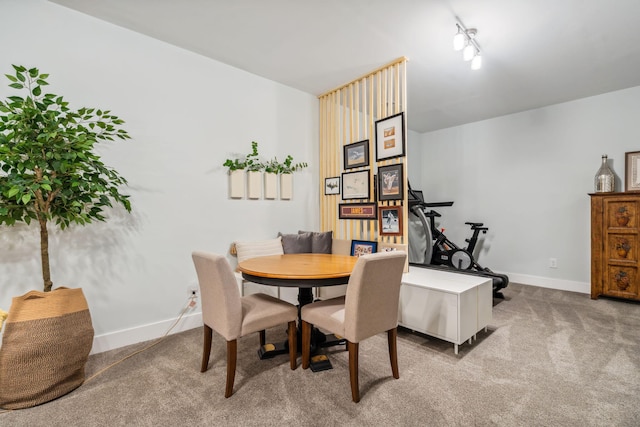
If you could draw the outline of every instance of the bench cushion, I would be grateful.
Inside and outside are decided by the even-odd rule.
[[[332,247],[333,231],[321,232],[309,232],[300,230],[298,233],[301,234],[311,233],[312,237],[311,241],[312,245],[311,252],[316,253],[321,253],[332,254]]]
[[[235,242],[238,261],[240,263],[247,259],[263,256],[274,255],[281,255],[284,253],[282,243],[282,239],[280,236],[274,239],[259,241],[255,241]]]
[[[287,234],[277,233],[282,239],[282,243],[283,249],[285,254],[294,253],[312,253],[312,235],[311,231],[306,233],[292,234]]]

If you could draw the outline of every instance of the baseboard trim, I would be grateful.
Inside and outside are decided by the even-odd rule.
[[[146,341],[152,340],[163,336],[167,331],[179,318],[175,318],[123,330],[112,332],[94,337],[93,346],[90,354],[95,354]],[[185,331],[202,326],[202,316],[201,312],[184,315],[169,334],[173,334]]]
[[[93,346],[90,354],[95,354],[146,341],[152,340],[163,336],[170,327],[175,323],[178,317],[171,319],[105,334],[94,337]],[[590,283],[581,282],[537,276],[514,273],[500,272],[502,274],[506,274],[511,282],[528,285],[574,292],[590,294]],[[202,326],[202,316],[201,311],[183,316],[170,334],[178,333]]]
[[[509,277],[509,281],[526,285],[537,286],[541,287],[588,294],[590,294],[590,283],[574,281],[538,276],[527,275],[515,273],[501,272],[501,274],[505,274]]]

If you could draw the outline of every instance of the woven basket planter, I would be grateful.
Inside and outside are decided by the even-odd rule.
[[[81,289],[58,288],[50,292],[31,291],[24,295],[14,298],[6,321],[0,353],[0,407],[6,409],[20,409],[35,406],[65,395],[81,385],[85,379],[84,370],[93,341],[94,332],[87,303]]]

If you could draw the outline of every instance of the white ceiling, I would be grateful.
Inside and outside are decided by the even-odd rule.
[[[312,94],[319,95],[351,81],[402,56],[408,57],[408,127],[421,133],[640,85],[640,47],[636,27],[640,13],[640,0],[264,0],[50,0],[57,3]],[[457,17],[465,26],[478,28],[477,40],[482,50],[483,68],[474,72],[451,47]]]

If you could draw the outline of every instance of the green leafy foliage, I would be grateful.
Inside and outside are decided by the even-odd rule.
[[[230,171],[238,170],[259,171],[264,170],[264,165],[259,159],[258,147],[258,143],[252,140],[252,152],[246,155],[244,159],[226,159],[222,166],[228,167]]]
[[[22,222],[29,224],[33,220],[40,223],[44,288],[49,291],[51,284],[48,269],[48,236],[46,228],[48,222],[52,221],[63,229],[73,223],[85,225],[95,220],[104,221],[104,209],[112,206],[113,201],[120,204],[128,211],[132,210],[128,195],[120,194],[120,187],[127,184],[126,179],[104,164],[94,150],[95,145],[102,141],[125,140],[130,138],[127,132],[119,126],[125,122],[108,111],[91,108],[81,108],[76,111],[72,110],[62,96],[42,92],[42,88],[47,85],[48,74],[41,74],[38,69],[14,65],[14,74],[5,74],[9,82],[9,87],[25,92],[26,96],[10,96],[0,103],[0,225],[12,225]]]
[[[307,163],[303,162],[293,164],[293,157],[290,155],[288,155],[284,162],[279,162],[277,158],[275,158],[265,163],[264,162],[265,171],[269,173],[284,174],[289,174],[307,167]]]
[[[277,158],[274,158],[266,162],[259,161],[258,143],[254,141],[252,143],[252,152],[246,155],[244,159],[226,159],[222,166],[228,167],[230,171],[247,169],[249,171],[264,171],[268,173],[285,174],[289,174],[307,167],[307,163],[302,162],[293,164],[293,157],[290,155],[287,156],[284,162],[279,162]]]
[[[288,155],[283,163],[279,164],[279,168],[278,172],[282,174],[289,174],[307,167],[308,166],[306,162],[302,162],[293,164],[293,157],[290,155]]]

